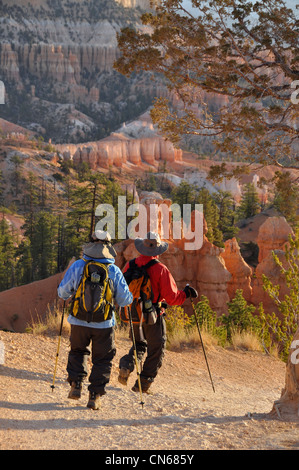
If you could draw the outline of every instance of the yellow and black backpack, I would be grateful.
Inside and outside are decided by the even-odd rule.
[[[114,308],[113,301],[113,285],[112,281],[108,276],[108,266],[104,264],[94,261],[90,261],[84,260],[86,264],[85,264],[81,280],[74,297],[71,308],[71,314],[78,319],[89,322],[102,322],[112,318]]]
[[[140,267],[136,263],[134,259],[129,262],[129,266],[124,275],[126,281],[128,285],[129,289],[133,296],[133,301],[131,305],[126,307],[122,307],[120,311],[120,320],[128,324],[130,321],[130,315],[133,324],[139,323],[154,324],[157,319],[157,312],[156,305],[153,304],[153,295],[150,278],[147,271],[148,268],[156,263],[160,262],[155,258],[145,265]]]

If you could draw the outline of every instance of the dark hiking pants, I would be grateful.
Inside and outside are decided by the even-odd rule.
[[[114,328],[97,329],[83,326],[71,325],[71,336],[70,334],[71,349],[69,353],[67,368],[69,382],[76,381],[82,382],[87,376],[88,372],[87,367],[87,359],[90,354],[90,343],[91,345],[91,351],[92,367],[89,379],[90,384],[87,389],[91,392],[95,392],[102,395],[105,394],[105,387],[110,379],[112,365],[112,361],[115,355]]]
[[[140,337],[139,324],[134,324],[133,327],[135,338],[138,361],[141,363],[146,353],[147,353],[140,376],[141,380],[152,382],[157,375],[158,371],[161,366],[165,351],[166,343],[166,325],[164,316],[159,316],[156,323],[153,325],[149,325],[143,324],[142,328],[144,337],[144,342]],[[128,353],[120,359],[119,367],[127,369],[133,372],[135,364],[133,345]]]

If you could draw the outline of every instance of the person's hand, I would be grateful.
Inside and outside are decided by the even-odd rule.
[[[185,294],[186,292],[186,296],[187,298],[191,297],[194,298],[198,297],[198,292],[192,287],[188,285],[187,284],[185,288],[184,289]]]

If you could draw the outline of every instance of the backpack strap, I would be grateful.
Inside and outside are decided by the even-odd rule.
[[[136,262],[135,260],[137,259],[135,258],[129,261],[129,268],[132,268],[137,267]]]
[[[152,260],[147,263],[147,264],[143,266],[146,270],[147,269],[154,265],[155,264],[159,263],[161,262],[157,259],[152,259]]]
[[[160,263],[160,261],[156,259],[153,259],[147,263],[148,264],[142,266],[138,266],[136,263],[136,258],[135,258],[129,261],[129,267],[132,268],[143,268],[147,269],[154,265],[154,264],[159,263]]]
[[[147,269],[148,269],[152,266],[158,263],[160,263],[160,261],[156,259],[152,259],[152,260],[147,263],[147,264],[142,266],[146,271],[147,273]],[[158,301],[155,303],[152,304],[156,306],[157,306],[159,301],[160,295],[159,293]],[[154,293],[153,295],[153,291],[151,295],[151,299],[153,302]],[[147,275],[149,276],[148,272]]]

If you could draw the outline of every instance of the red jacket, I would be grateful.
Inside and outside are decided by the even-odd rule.
[[[168,269],[164,264],[160,263],[156,263],[148,269],[148,273],[150,277],[154,298],[153,303],[165,301],[169,306],[176,305],[182,305],[186,299],[186,295],[184,291],[178,289],[175,281],[173,277]],[[147,256],[141,255],[135,259],[136,265],[141,266],[145,265],[152,260],[158,257]],[[124,273],[128,269],[129,263],[127,263],[124,269]]]

